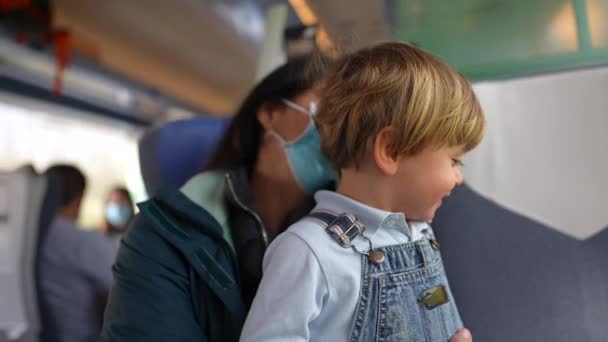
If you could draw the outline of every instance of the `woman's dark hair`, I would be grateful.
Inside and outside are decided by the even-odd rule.
[[[257,84],[242,103],[240,107],[206,167],[207,170],[227,169],[233,167],[241,166],[245,167],[250,175],[258,155],[262,131],[261,125],[257,118],[257,111],[263,105],[281,105],[281,98],[290,99],[310,89],[321,80],[323,73],[322,63],[311,63],[313,59],[323,60],[323,57],[298,57],[288,61],[287,63],[276,69]]]

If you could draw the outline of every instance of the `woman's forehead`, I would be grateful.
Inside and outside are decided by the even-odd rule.
[[[126,196],[122,193],[118,191],[113,191],[109,193],[108,196],[107,200],[110,201],[124,202],[128,202],[128,200]]]

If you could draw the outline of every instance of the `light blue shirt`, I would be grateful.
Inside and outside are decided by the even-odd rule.
[[[360,296],[361,270],[361,256],[351,248],[343,248],[330,236],[318,222],[310,218],[306,218],[294,224],[272,242],[264,257],[262,281],[247,318],[240,341],[245,342],[256,341],[347,341],[350,336],[357,303]],[[365,235],[370,239],[374,248],[396,245],[424,238],[423,229],[431,229],[426,222],[407,222],[404,213],[393,213],[376,209],[331,191],[319,191],[314,195],[317,202],[316,210],[328,211],[336,214],[345,213],[354,214],[366,227]],[[352,242],[359,251],[366,251],[370,248],[367,240],[358,237]]]

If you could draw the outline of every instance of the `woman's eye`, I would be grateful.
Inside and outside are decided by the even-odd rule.
[[[456,158],[452,159],[452,166],[462,166],[460,167],[464,166],[464,163],[459,159],[454,159]]]

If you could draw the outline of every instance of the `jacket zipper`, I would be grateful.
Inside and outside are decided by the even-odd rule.
[[[269,243],[267,233],[264,225],[259,215],[254,211],[242,203],[236,194],[230,175],[230,174],[226,173],[225,177],[232,196],[237,204],[245,211],[254,217],[259,226],[260,230],[265,246],[268,247]]]

